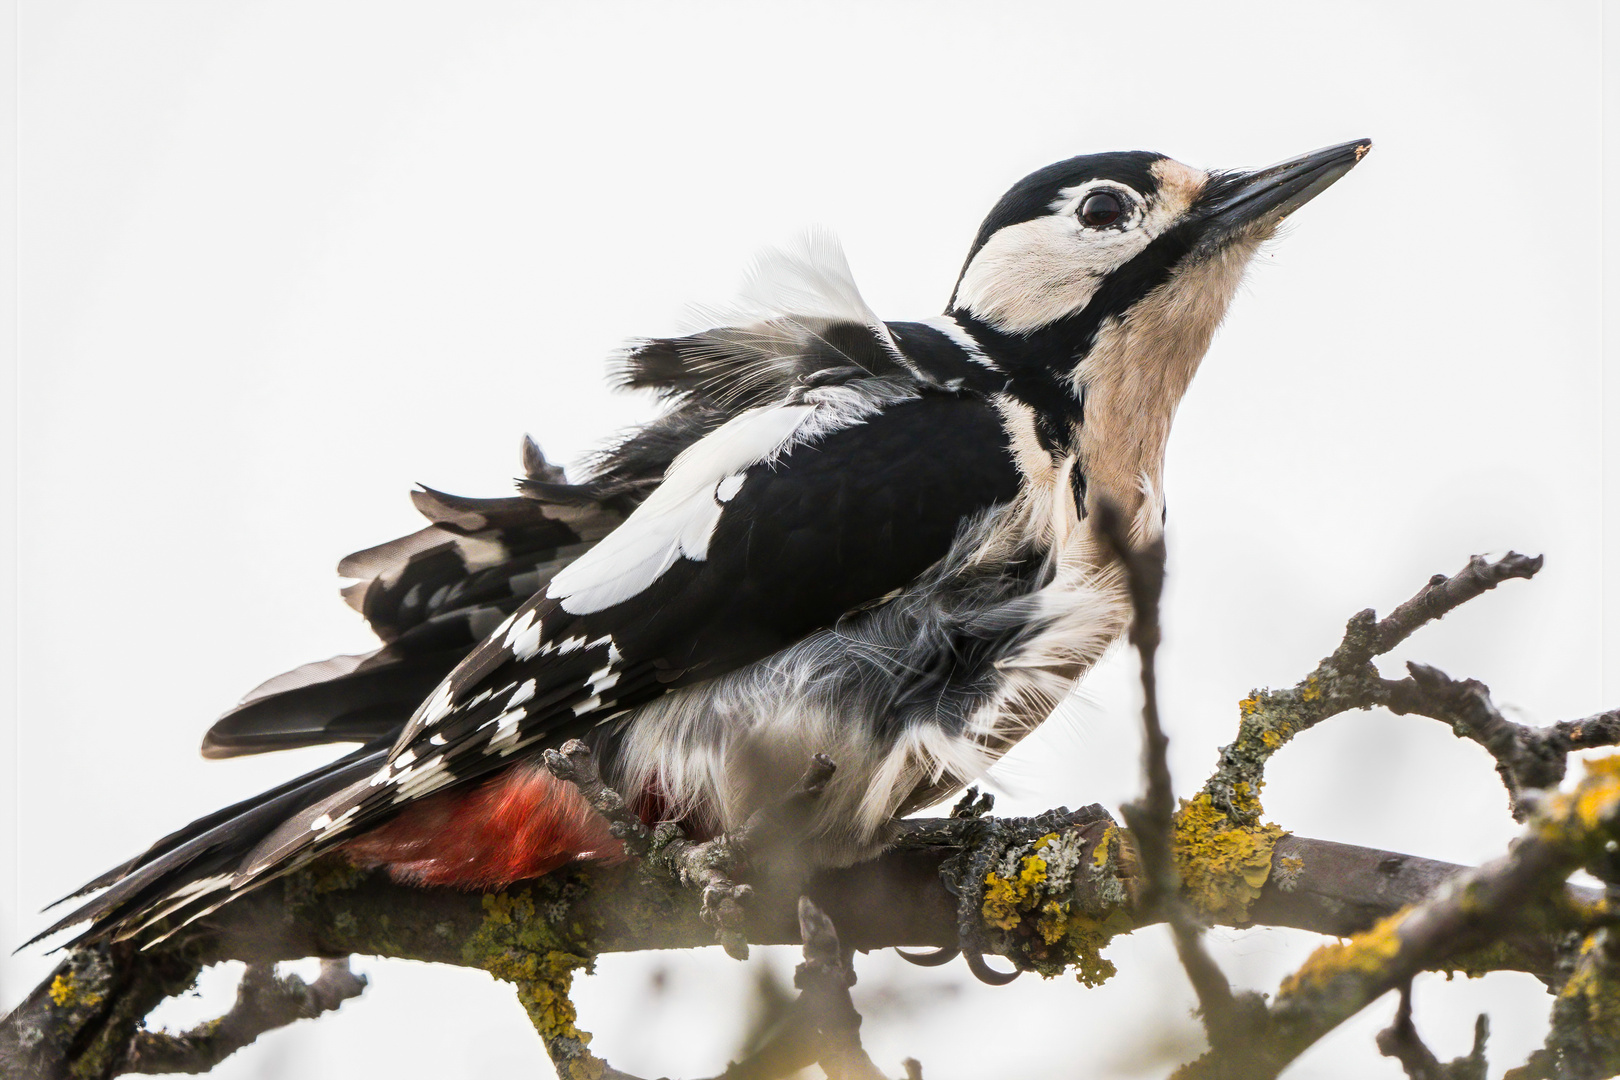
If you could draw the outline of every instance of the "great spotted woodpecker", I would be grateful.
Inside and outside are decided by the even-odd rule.
[[[816,752],[839,766],[815,811],[805,855],[813,865],[845,865],[882,849],[893,820],[963,787],[1046,717],[1127,624],[1122,576],[1089,527],[1101,499],[1119,508],[1140,541],[1163,528],[1162,462],[1172,417],[1251,258],[1282,220],[1353,167],[1371,146],[1363,139],[1252,171],[1205,172],[1146,151],[1073,157],[1028,175],[998,201],[974,238],[945,315],[916,322],[882,322],[861,299],[838,247],[824,236],[760,264],[738,321],[689,336],[640,342],[622,358],[621,384],[662,393],[669,408],[590,464],[586,480],[572,484],[528,442],[520,497],[482,501],[418,491],[428,529],[344,560],[349,596],[386,643],[375,653],[314,663],[263,685],[210,730],[203,751],[212,757],[333,741],[363,744],[335,762],[189,825],[85,887],[105,890],[45,933],[89,921],[84,937],[155,937],[312,858],[334,850],[410,882],[484,889],[541,873],[572,860],[620,858],[620,845],[581,797],[541,766],[542,751],[577,737],[592,745],[606,778],[647,819],[678,820],[700,835],[729,830],[793,783]]]

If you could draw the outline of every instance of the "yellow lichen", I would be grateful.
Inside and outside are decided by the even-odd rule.
[[[1277,825],[1261,822],[1253,826],[1242,826],[1217,806],[1208,792],[1202,792],[1191,800],[1184,800],[1174,820],[1173,851],[1184,894],[1196,910],[1217,921],[1240,925],[1269,877],[1274,845],[1288,833]],[[1246,782],[1233,786],[1232,808],[1258,821],[1260,806]]]
[[[1097,986],[1116,973],[1114,965],[1099,954],[1114,936],[1134,928],[1119,902],[1104,901],[1096,912],[1082,910],[1072,898],[1072,873],[1080,854],[1072,848],[1077,838],[1050,833],[1037,839],[1029,852],[1016,860],[1016,872],[987,872],[981,914],[989,927],[1002,932],[997,947],[1047,978],[1072,969],[1082,985]],[[1119,830],[1111,826],[1100,837],[1088,858],[1078,862],[1091,875],[1113,877],[1111,858],[1118,844]],[[1053,865],[1060,867],[1056,880],[1051,875]]]
[[[66,971],[54,977],[48,989],[48,993],[53,1003],[59,1007],[75,1007],[94,1008],[100,1004],[104,996],[97,992],[86,992],[79,986],[76,974],[72,971]]]
[[[1101,951],[1116,936],[1130,933],[1135,926],[1123,910],[1117,909],[1101,919],[1080,913],[1069,913],[1062,942],[1068,965],[1074,969],[1077,981],[1088,987],[1099,986],[1117,973],[1117,968],[1111,961],[1101,956]]]
[[[1323,696],[1318,679],[1315,675],[1311,675],[1307,680],[1300,693],[1301,700],[1305,702],[1312,702],[1320,700]]]
[[[1370,929],[1345,941],[1320,946],[1311,954],[1300,968],[1282,981],[1278,997],[1287,997],[1323,988],[1340,975],[1352,972],[1366,974],[1384,970],[1390,960],[1398,955],[1401,945],[1398,929],[1407,916],[1410,909],[1404,909],[1378,922]]]
[[[1239,702],[1240,714],[1244,717],[1248,717],[1253,715],[1258,711],[1261,701],[1259,691],[1253,691],[1251,695],[1243,699]]]
[[[490,894],[481,899],[485,914],[483,923],[462,948],[466,962],[516,986],[519,999],[549,1050],[561,1050],[569,1071],[565,1080],[597,1080],[605,1074],[605,1064],[588,1050],[591,1034],[577,1027],[577,1011],[569,996],[574,971],[591,966],[592,960],[583,943],[561,934],[539,913],[529,890]]]
[[[1103,830],[1092,852],[1091,859],[1093,870],[1097,872],[1105,871],[1109,865],[1109,861],[1117,846],[1120,834],[1118,827],[1113,824],[1109,824]]]
[[[1585,775],[1572,791],[1555,793],[1548,798],[1536,815],[1536,831],[1542,841],[1561,847],[1592,850],[1607,841],[1620,824],[1620,753],[1585,762]]]
[[[1035,907],[1038,897],[1036,887],[1046,879],[1047,863],[1038,853],[1057,838],[1056,833],[1049,833],[1037,841],[1031,854],[1023,858],[1018,874],[1012,878],[1004,878],[992,870],[986,874],[984,898],[981,914],[988,924],[1004,930],[1013,930],[1020,924],[1023,914]]]
[[[1574,792],[1573,811],[1578,821],[1588,830],[1596,831],[1620,814],[1620,754],[1585,762],[1585,777]]]
[[[1295,856],[1288,856],[1276,860],[1276,864],[1273,872],[1276,879],[1278,888],[1286,892],[1294,890],[1297,886],[1299,878],[1303,874],[1305,866],[1303,858]]]
[[[1588,936],[1582,944],[1574,972],[1558,995],[1561,1002],[1574,1006],[1579,1014],[1590,1026],[1599,1031],[1620,1032],[1620,985],[1611,978],[1606,978],[1606,971],[1599,952],[1603,947],[1603,934],[1595,933]]]

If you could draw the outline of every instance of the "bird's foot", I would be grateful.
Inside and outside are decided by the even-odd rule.
[[[1018,881],[1026,850],[1052,833],[1060,833],[1077,823],[1077,817],[1064,807],[1032,818],[995,818],[986,816],[993,805],[993,798],[970,789],[953,810],[952,821],[961,823],[966,832],[962,851],[942,864],[940,872],[948,890],[957,896],[958,945],[920,954],[901,952],[903,959],[928,967],[944,964],[960,953],[976,978],[990,985],[1006,985],[1018,977],[1027,966],[1015,952],[1006,948],[992,949],[991,930],[1005,916],[988,895],[992,882]],[[992,951],[1008,952],[1016,967],[1011,971],[999,971],[984,959]],[[1103,813],[1100,808],[1088,808],[1081,814]]]
[[[683,885],[701,891],[700,915],[715,931],[717,939],[728,954],[740,960],[749,957],[745,929],[747,904],[754,894],[753,886],[734,880],[744,868],[765,868],[776,878],[791,875],[803,860],[777,857],[796,849],[810,825],[815,805],[837,768],[825,754],[816,754],[797,785],[779,801],[754,813],[739,830],[700,842],[688,840],[674,823],[661,823],[653,836],[652,849],[658,859],[668,865]]]
[[[732,876],[740,862],[740,845],[737,837],[724,834],[707,841],[695,842],[686,838],[674,822],[663,822],[655,830],[653,841],[653,858],[667,866],[682,886],[698,891],[700,895],[699,916],[714,930],[717,940],[729,955],[737,959],[747,959],[748,949],[745,930],[746,906],[754,891],[750,885],[737,883]]]
[[[629,807],[623,796],[603,782],[592,749],[580,739],[568,740],[559,750],[547,749],[543,756],[544,764],[552,776],[575,786],[585,800],[608,822],[610,833],[622,843],[626,855],[638,859],[645,857],[651,845],[652,834],[645,824]]]

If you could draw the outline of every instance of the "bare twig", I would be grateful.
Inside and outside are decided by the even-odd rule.
[[[1425,587],[1376,624],[1364,645],[1343,657],[1349,662],[1362,662],[1387,653],[1420,628],[1509,579],[1533,577],[1543,566],[1543,556],[1526,556],[1510,551],[1500,559],[1492,560],[1474,555],[1462,570],[1451,576],[1435,575]],[[1359,655],[1359,648],[1367,649],[1364,657]]]
[[[1168,741],[1160,720],[1156,680],[1156,656],[1161,637],[1159,614],[1165,571],[1165,548],[1162,536],[1138,549],[1131,545],[1124,517],[1111,503],[1103,502],[1095,516],[1095,529],[1126,569],[1133,612],[1130,639],[1139,654],[1143,703],[1145,792],[1140,801],[1121,808],[1134,835],[1144,872],[1145,906],[1151,910],[1162,908],[1173,930],[1178,955],[1196,993],[1211,1043],[1246,1039],[1242,1025],[1237,1023],[1238,1003],[1223,972],[1202,946],[1202,926],[1179,897],[1179,883],[1172,851],[1175,801],[1167,757]]]
[[[1509,793],[1515,820],[1524,821],[1534,792],[1556,787],[1564,778],[1569,753],[1574,747],[1574,740],[1560,728],[1538,729],[1507,720],[1495,706],[1485,685],[1475,680],[1456,681],[1432,666],[1408,662],[1409,678],[1400,681],[1382,680],[1383,704],[1397,714],[1417,713],[1449,723],[1458,736],[1471,739],[1488,751],[1497,762],[1497,770]],[[1587,726],[1575,729],[1586,746],[1596,746],[1604,735],[1620,736],[1620,723],[1611,734],[1603,722],[1607,715],[1576,723]]]
[[[1487,1014],[1480,1014],[1476,1020],[1472,1047],[1469,1055],[1443,1064],[1423,1042],[1413,1025],[1410,982],[1401,986],[1397,1014],[1390,1027],[1379,1033],[1375,1043],[1383,1056],[1397,1058],[1409,1080],[1485,1080],[1487,1073],[1485,1049],[1489,1033],[1489,1020]]]
[[[322,960],[320,977],[308,985],[296,976],[276,976],[273,964],[248,965],[238,987],[236,1003],[225,1015],[182,1034],[141,1031],[136,1035],[128,1058],[127,1073],[206,1073],[225,1058],[265,1033],[301,1019],[311,1019],[338,1008],[343,1002],[362,994],[367,980],[351,971],[348,958]]]
[[[1620,745],[1620,708],[1577,720],[1559,722],[1550,729],[1549,736],[1556,744],[1569,751]]]
[[[862,1047],[859,1037],[861,1019],[850,998],[849,989],[856,981],[849,955],[841,945],[833,921],[807,897],[800,896],[798,914],[803,942],[804,961],[795,971],[794,983],[801,992],[800,1005],[807,1021],[817,1033],[820,1045],[818,1060],[830,1080],[884,1080]]]
[[[848,993],[856,980],[849,951],[842,946],[832,920],[807,897],[799,897],[797,915],[805,960],[796,969],[794,981],[800,993],[766,1042],[742,1060],[731,1064],[717,1080],[781,1080],[819,1063],[828,1080],[886,1080],[863,1049],[859,1036],[861,1019]],[[548,1040],[547,1046],[559,1076],[590,1076],[606,1080],[640,1080],[611,1066],[577,1042]],[[920,1067],[908,1059],[907,1076],[920,1076]]]

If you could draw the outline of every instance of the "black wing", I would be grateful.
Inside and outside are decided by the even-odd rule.
[[[662,506],[650,498],[619,531],[518,611],[459,665],[416,713],[380,772],[293,817],[251,855],[245,874],[264,874],[394,814],[402,804],[500,769],[519,751],[583,735],[604,718],[647,701],[673,687],[724,673],[771,653],[910,582],[945,555],[964,523],[1017,494],[1019,478],[999,415],[977,397],[924,393],[889,401],[862,420],[701,485],[683,502]],[[700,558],[663,538],[689,534],[694,521],[711,512],[714,520]],[[685,485],[679,463],[661,492]],[[724,427],[711,440],[736,436]]]

